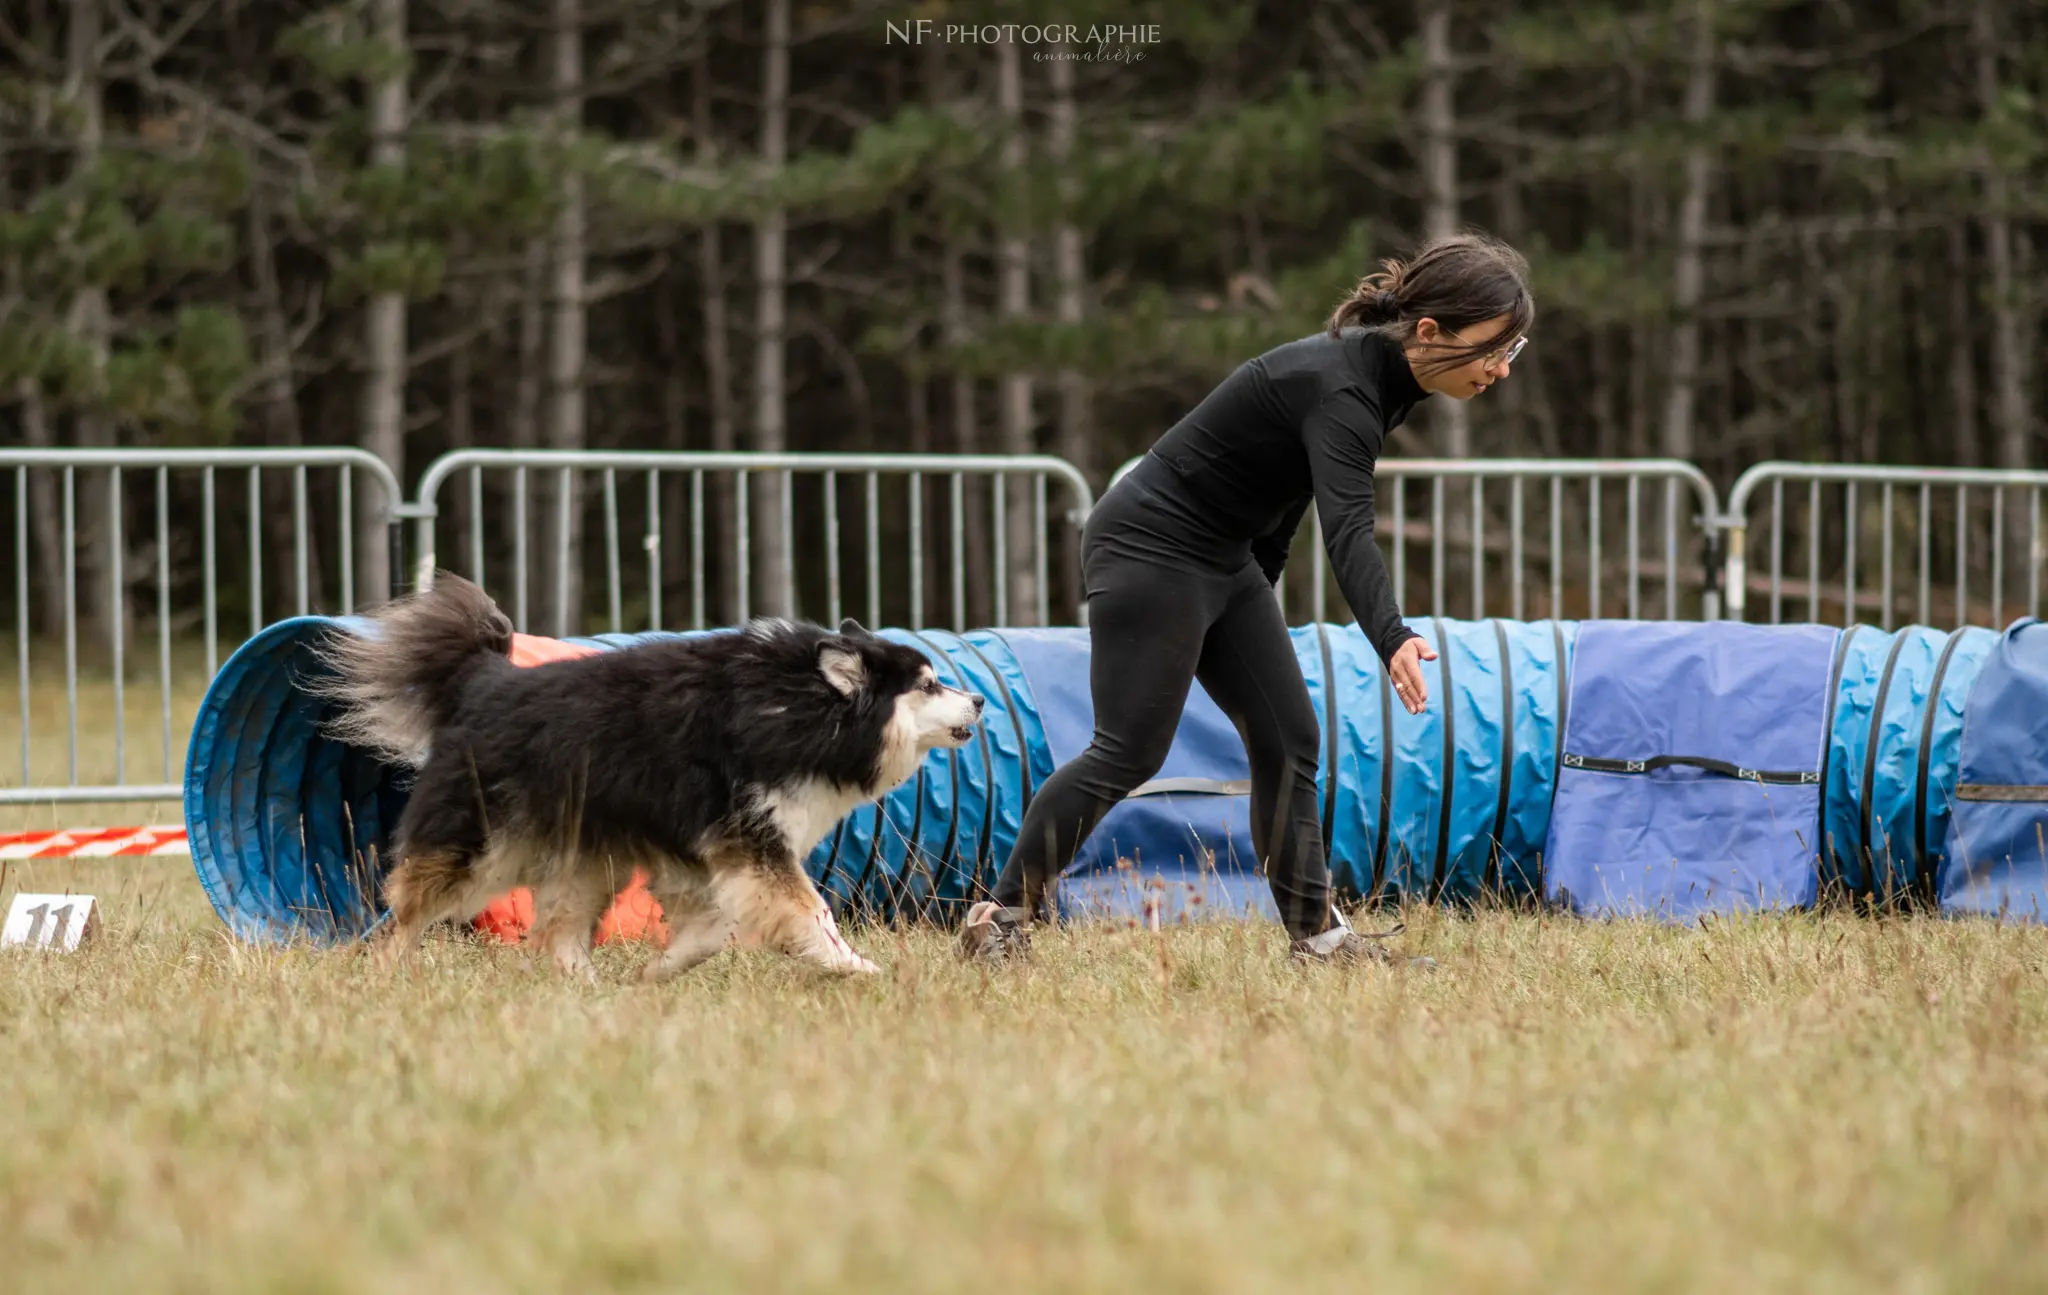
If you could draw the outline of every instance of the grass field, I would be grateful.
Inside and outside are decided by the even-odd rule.
[[[0,1289],[15,1291],[1177,1290],[2026,1290],[2048,1286],[2048,934],[1988,923],[1797,916],[1687,929],[1410,911],[1407,944],[1442,963],[1434,974],[1292,968],[1278,929],[1256,926],[1045,933],[1034,965],[990,976],[954,963],[936,932],[853,931],[886,974],[863,984],[821,980],[762,953],[730,953],[664,988],[630,983],[644,948],[600,949],[601,986],[567,984],[519,950],[436,939],[410,974],[382,977],[353,951],[268,950],[229,943],[182,861],[13,864],[0,891],[81,889],[104,897],[107,927],[78,955],[0,954],[0,1026],[8,1068],[0,1108]]]

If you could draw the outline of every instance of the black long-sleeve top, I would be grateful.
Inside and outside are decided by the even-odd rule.
[[[1285,344],[1242,364],[1157,441],[1128,478],[1140,481],[1153,502],[1149,539],[1195,557],[1222,558],[1246,545],[1270,581],[1278,581],[1293,535],[1312,500],[1316,505],[1329,558],[1346,601],[1384,662],[1414,633],[1405,626],[1374,536],[1375,467],[1387,437],[1426,395],[1396,342],[1353,327],[1336,338],[1325,332]]]

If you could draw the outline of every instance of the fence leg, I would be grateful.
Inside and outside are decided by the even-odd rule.
[[[410,584],[405,549],[405,518],[393,514],[387,522],[389,541],[389,597],[395,600],[406,592]]]
[[[1746,525],[1739,522],[1720,531],[1717,535],[1725,535],[1725,560],[1719,566],[1709,557],[1708,578],[1710,582],[1721,580],[1725,592],[1726,618],[1737,621],[1744,621],[1746,609]],[[1709,536],[1708,550],[1710,554],[1721,545],[1716,535]]]

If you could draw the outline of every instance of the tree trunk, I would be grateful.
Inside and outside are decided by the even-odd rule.
[[[1432,239],[1456,234],[1460,220],[1458,148],[1455,132],[1455,78],[1450,40],[1452,0],[1420,0],[1423,79],[1421,102],[1422,168],[1425,182],[1425,234]],[[1445,545],[1445,577],[1450,589],[1469,588],[1470,564],[1483,559],[1472,547],[1472,518],[1467,491],[1454,491],[1447,500],[1444,521],[1447,533],[1435,539]],[[1462,460],[1474,454],[1469,409],[1464,401],[1446,397],[1431,401],[1431,421],[1436,433],[1438,454]],[[1451,605],[1448,588],[1431,590],[1432,606],[1447,612]]]
[[[949,578],[934,598],[959,629],[990,624],[992,617],[993,574],[990,559],[990,494],[979,482],[963,482],[960,529],[953,530],[951,492],[943,503],[947,537],[944,559]],[[967,250],[959,236],[947,236],[941,250],[940,342],[947,351],[966,346],[970,332],[966,258]],[[952,444],[958,454],[974,454],[984,451],[978,420],[978,384],[972,374],[954,370],[946,389]],[[957,65],[947,59],[944,44],[927,45],[927,87],[935,105],[942,108],[969,93]],[[960,571],[960,598],[956,602],[950,575]]]
[[[271,444],[294,447],[304,445],[303,430],[297,402],[296,368],[290,332],[283,305],[270,218],[270,196],[260,182],[252,187],[248,212],[249,262],[258,297],[257,340],[262,373],[263,417]],[[293,513],[275,508],[265,518],[271,552],[291,554],[294,537]],[[307,594],[309,609],[324,607],[324,585],[316,535],[308,529]],[[296,609],[296,572],[291,589]],[[354,483],[357,489],[373,489],[364,483]]]
[[[404,293],[384,290],[369,298],[365,321],[367,369],[362,409],[362,446],[381,460],[404,482],[404,390],[407,378],[407,319]],[[403,574],[389,571],[389,506],[396,501],[382,499],[377,489],[365,488],[357,490],[357,601],[359,608],[382,602]],[[408,85],[403,69],[368,87],[368,106],[371,164],[379,167],[404,165],[408,111]],[[372,18],[376,40],[396,50],[407,49],[407,0],[373,0]]]
[[[660,280],[654,318],[661,369],[661,436],[658,448],[679,453],[689,449],[686,361],[680,317],[683,309],[682,276],[672,270]],[[670,570],[677,565],[673,555],[686,554],[689,540],[686,506],[687,477],[682,487],[671,477],[663,480],[658,497],[650,502],[649,528],[659,527],[660,543],[647,551],[651,583],[658,583],[661,593],[661,616],[654,620],[651,607],[649,628],[658,630],[685,619],[691,610],[689,585],[670,581]],[[679,588],[683,599],[675,600]]]
[[[1987,161],[1982,170],[1989,331],[1992,422],[1996,432],[1999,466],[2012,470],[2030,467],[2032,416],[2029,395],[2031,355],[2024,347],[2020,302],[2021,286],[2015,272],[2014,238],[2009,177],[1996,161]],[[1996,5],[1990,0],[1976,0],[1972,15],[1971,40],[1978,107],[1987,124],[1996,116],[2001,93]],[[2028,491],[2006,491],[2003,585],[2024,583],[2028,553]],[[2008,600],[1998,609],[2002,614],[2012,605]],[[2002,590],[1993,590],[1995,602]]]
[[[1609,458],[1618,456],[1624,436],[1624,420],[1617,411],[1616,353],[1618,349],[1613,340],[1611,327],[1602,325],[1592,328],[1588,359],[1590,386],[1587,402],[1593,415],[1594,457]]]
[[[584,375],[587,345],[587,320],[585,298],[586,217],[582,179],[572,168],[560,178],[560,207],[554,231],[551,260],[547,376],[549,399],[548,444],[554,450],[582,450],[586,444],[586,409]],[[541,568],[548,575],[544,599],[558,637],[582,632],[582,512],[581,473],[544,472],[540,480]],[[581,0],[553,0],[551,81],[556,125],[565,140],[574,136],[581,126],[583,95],[583,38]]]
[[[545,240],[536,237],[527,243],[520,281],[519,327],[516,345],[517,361],[509,426],[510,441],[515,449],[534,449],[540,446],[540,411],[543,375],[543,357],[547,336],[546,305],[548,250]]]
[[[736,446],[733,368],[730,346],[725,266],[720,226],[714,221],[703,226],[698,243],[703,349],[706,377],[710,448],[718,453],[730,453]],[[698,559],[718,591],[715,616],[723,625],[736,622],[742,600],[738,592],[735,495],[732,474],[716,473],[708,477],[708,540],[713,552]],[[699,49],[693,76],[693,117],[697,162],[706,168],[716,164],[719,152],[712,112],[712,76],[708,39]]]
[[[968,573],[964,585],[964,605],[955,611],[963,623],[959,628],[988,624],[992,619],[993,578],[985,584],[983,578],[991,573],[988,521],[990,495],[975,482],[963,491],[962,552],[952,556]],[[956,242],[948,240],[942,256],[942,335],[948,348],[966,345],[969,331],[963,252]],[[956,451],[964,455],[982,452],[978,424],[976,380],[968,373],[955,372],[950,383],[951,420]]]
[[[913,629],[925,629],[946,619],[935,610],[946,606],[948,561],[940,546],[931,543],[934,498],[938,498],[939,518],[946,519],[950,501],[943,489],[936,491],[932,488],[938,484],[931,476],[920,477],[915,497],[919,510],[921,567],[917,574],[923,597],[913,608],[920,616],[904,623]],[[906,373],[906,415],[910,453],[925,454],[934,453],[930,382],[924,371]]]
[[[1706,141],[1695,139],[1687,148],[1684,165],[1685,186],[1678,213],[1676,259],[1673,287],[1674,323],[1672,334],[1671,365],[1663,423],[1662,452],[1669,457],[1691,460],[1695,447],[1695,412],[1701,369],[1701,325],[1698,313],[1703,291],[1704,239],[1713,161]],[[1686,127],[1695,132],[1703,130],[1714,107],[1716,42],[1713,0],[1695,0],[1683,116]]]
[[[1024,478],[1010,479],[1006,500],[1007,606],[998,609],[998,618],[1017,625],[1035,624],[1038,595],[1034,556],[1037,543],[1030,486]],[[999,218],[1003,228],[999,249],[999,313],[1006,319],[1019,320],[1030,314],[1029,241],[1020,215],[1008,210]],[[1013,177],[1026,165],[1021,58],[1015,41],[998,45],[998,103],[1005,129],[1001,163]],[[1012,371],[1003,376],[1000,389],[999,431],[1003,453],[1025,456],[1034,452],[1033,380],[1028,373]]]
[[[1620,425],[1626,439],[1614,452],[1642,458],[1650,453],[1651,347],[1642,339],[1639,319],[1637,329],[1620,328],[1617,343],[1628,364],[1624,382],[1620,386],[1621,414]],[[1637,150],[1631,162],[1629,177],[1629,264],[1632,275],[1648,275],[1657,239],[1654,215],[1655,191],[1650,164],[1644,150]],[[1632,61],[1627,68],[1628,96],[1628,120],[1641,121],[1649,110],[1648,78],[1641,63]]]
[[[111,651],[116,633],[127,635],[124,592],[117,595],[114,580],[114,534],[109,473],[94,470],[77,473],[75,504],[81,562],[78,612],[83,643]],[[104,139],[100,52],[101,0],[71,0],[67,36],[67,71],[63,97],[77,118],[73,158],[74,175],[82,176],[98,168]],[[106,376],[112,330],[107,293],[102,285],[91,283],[81,286],[71,301],[67,329],[87,349],[93,373],[91,388],[74,419],[74,441],[79,448],[102,448],[114,445],[114,429],[105,412]]]
[[[2032,420],[2028,387],[2030,356],[2022,349],[2008,177],[2000,166],[1988,162],[1983,169],[1985,250],[1987,261],[1993,407],[2001,465],[2007,468],[2026,468]],[[1971,36],[1975,61],[1975,87],[1981,112],[1987,120],[1995,114],[2000,95],[1999,50],[1994,0],[1975,0]]]
[[[29,504],[37,573],[32,596],[38,598],[41,634],[54,638],[62,635],[66,606],[63,578],[64,554],[57,471],[34,471],[29,473]],[[24,440],[29,449],[49,449],[55,446],[39,382],[32,378],[23,378],[18,381],[17,396],[21,403]]]
[[[456,452],[475,445],[473,383],[474,362],[471,342],[459,343],[450,355],[448,371],[447,450]],[[447,496],[450,525],[458,535],[452,550],[464,554],[467,571],[475,572],[479,556],[472,546],[473,523],[471,500],[466,481],[450,483],[459,486]]]
[[[1977,384],[1972,272],[1967,224],[1959,219],[1949,227],[1949,389],[1952,404],[1951,429],[1956,461],[1962,466],[1976,467],[1983,463],[1979,425],[1979,396]]]
[[[1091,383],[1082,372],[1068,367],[1059,373],[1059,453],[1094,485],[1096,477]],[[1084,321],[1086,272],[1084,237],[1068,211],[1063,213],[1055,234],[1055,264],[1058,288],[1058,319],[1063,325],[1078,326]],[[1060,165],[1068,200],[1073,198],[1073,184],[1067,164],[1074,151],[1077,120],[1072,62],[1058,58],[1049,64],[1052,93],[1051,150]],[[1078,582],[1078,527],[1064,527],[1059,570]],[[1078,584],[1071,592],[1071,601],[1077,608],[1082,599]],[[1056,490],[1052,497],[1056,507],[1061,497]]]
[[[786,346],[786,212],[776,207],[763,214],[755,226],[756,336],[753,440],[755,451],[779,454],[787,449],[785,370]],[[783,616],[794,615],[794,573],[784,541],[785,524],[778,476],[760,473],[753,497],[755,519],[753,550],[761,579],[754,584],[761,597],[760,613]],[[766,0],[760,152],[763,164],[773,172],[786,162],[789,78],[790,0]]]
[[[1455,78],[1450,40],[1453,0],[1421,0],[1420,20],[1423,63],[1421,168],[1425,179],[1425,234],[1432,239],[1456,234],[1460,223],[1459,174],[1455,128]],[[1473,453],[1468,408],[1463,401],[1446,399],[1434,402],[1433,419],[1439,437],[1439,451],[1449,458],[1467,458]]]

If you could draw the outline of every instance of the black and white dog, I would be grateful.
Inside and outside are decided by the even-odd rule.
[[[466,918],[514,887],[531,887],[536,902],[533,935],[564,972],[589,975],[595,927],[636,866],[644,869],[670,930],[669,946],[645,970],[650,981],[681,973],[717,953],[735,932],[839,973],[871,973],[877,968],[848,945],[803,865],[815,845],[850,811],[905,782],[929,751],[971,741],[984,698],[943,685],[922,653],[847,623],[838,631],[780,620],[756,620],[743,630],[665,641],[528,667],[511,664],[512,623],[479,587],[451,573],[440,573],[427,591],[387,604],[367,635],[334,634],[319,651],[332,676],[312,687],[340,704],[330,732],[416,770],[383,892],[391,914],[380,951],[388,963],[406,959],[433,922]]]

